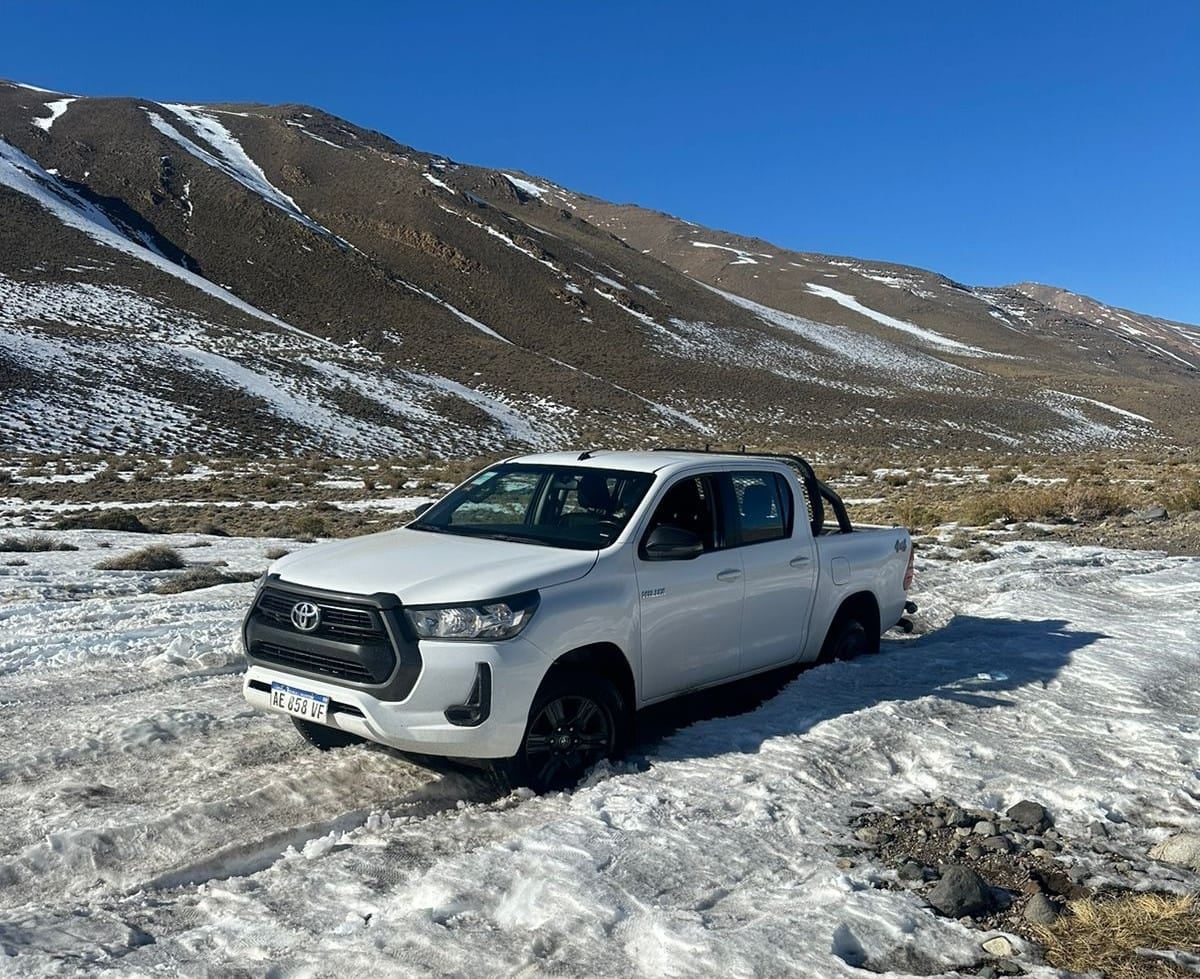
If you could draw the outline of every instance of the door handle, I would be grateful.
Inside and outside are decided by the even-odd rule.
[[[742,573],[739,569],[727,569],[720,572],[716,575],[717,579],[724,582],[731,582],[736,581],[741,577]]]
[[[811,559],[807,556],[802,555],[794,558],[789,562],[791,567],[796,568],[808,563]]]

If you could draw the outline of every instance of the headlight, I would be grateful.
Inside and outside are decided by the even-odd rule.
[[[517,596],[475,605],[421,608],[405,608],[405,615],[419,638],[460,640],[509,639],[521,632],[530,619],[538,604],[537,592],[528,592]]]

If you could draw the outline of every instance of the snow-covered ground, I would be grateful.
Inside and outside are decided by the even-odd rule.
[[[805,670],[756,710],[682,725],[660,719],[624,763],[597,771],[575,792],[544,797],[497,793],[481,776],[433,773],[382,750],[359,747],[322,755],[304,748],[287,721],[248,710],[241,700],[235,633],[253,586],[231,585],[169,597],[147,592],[164,574],[95,571],[99,559],[148,543],[146,537],[80,530],[55,536],[80,546],[75,553],[0,554],[0,973],[17,976],[78,975],[113,969],[124,975],[863,976],[841,957],[893,964],[893,974],[947,972],[980,960],[983,934],[932,914],[908,892],[882,889],[869,863],[839,870],[834,846],[852,844],[849,819],[865,805],[885,808],[947,794],[967,805],[1002,808],[1028,796],[1049,806],[1068,839],[1101,822],[1111,843],[1144,849],[1176,828],[1200,825],[1200,648],[1194,620],[1200,597],[1200,560],[1052,544],[996,544],[997,559],[979,564],[918,558],[921,637],[888,639],[880,656]],[[263,568],[267,548],[290,542],[210,538],[182,554],[242,571]]]

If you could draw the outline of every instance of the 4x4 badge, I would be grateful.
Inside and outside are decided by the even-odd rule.
[[[299,630],[306,633],[313,632],[318,626],[320,622],[320,610],[318,606],[310,602],[300,602],[293,606],[290,615],[291,622]]]

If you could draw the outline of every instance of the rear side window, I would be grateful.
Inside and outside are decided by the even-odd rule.
[[[775,472],[741,471],[729,474],[732,491],[732,522],[734,526],[733,537],[737,544],[744,545],[789,538],[792,532],[792,496],[783,478]]]

